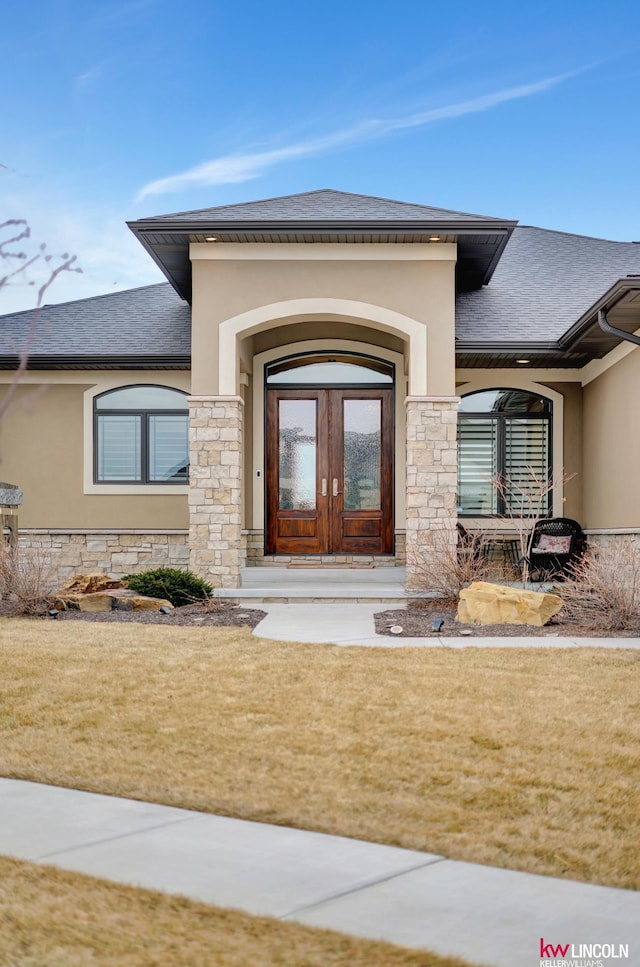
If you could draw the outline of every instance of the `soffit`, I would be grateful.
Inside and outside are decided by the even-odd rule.
[[[394,244],[429,243],[435,234],[441,242],[456,242],[458,246],[456,282],[458,292],[473,289],[488,282],[515,225],[513,221],[328,190],[323,190],[294,196],[153,217],[128,223],[129,227],[181,296],[190,300],[191,290],[191,264],[189,260],[189,243],[204,242],[214,236],[219,242],[276,244],[283,243]]]

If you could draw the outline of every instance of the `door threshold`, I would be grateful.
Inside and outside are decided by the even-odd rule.
[[[357,563],[327,563],[326,560],[321,563],[303,562],[305,563],[290,563],[286,565],[287,569],[317,569],[319,566],[334,569],[357,570],[374,569],[375,565],[371,562]]]

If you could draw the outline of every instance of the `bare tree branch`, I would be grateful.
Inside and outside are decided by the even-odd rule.
[[[35,304],[24,344],[16,349],[18,364],[0,404],[0,422],[13,403],[18,385],[28,366],[29,357],[37,335],[40,314],[45,294],[61,273],[66,272],[82,273],[82,269],[76,264],[77,256],[65,252],[61,255],[50,254],[45,243],[39,245],[37,251],[31,254],[22,248],[22,243],[28,243],[31,238],[31,228],[25,219],[8,219],[0,224],[0,261],[7,270],[0,278],[0,290],[12,284],[18,276],[24,277],[29,269],[38,263],[44,265],[46,273],[44,280],[38,288]],[[34,281],[28,281],[27,285],[36,285]],[[3,239],[2,233],[7,234]]]
[[[569,474],[562,470],[553,473],[543,472],[531,465],[515,474],[499,474],[492,481],[503,501],[505,509],[502,519],[508,522],[515,531],[519,542],[521,575],[523,586],[527,588],[530,578],[530,568],[529,564],[535,524],[548,516],[549,496],[558,488],[565,485],[577,475],[573,473]]]

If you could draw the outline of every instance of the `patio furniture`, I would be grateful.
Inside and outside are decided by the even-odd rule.
[[[551,518],[538,521],[534,526],[529,555],[525,559],[529,565],[531,578],[535,577],[539,580],[557,579],[561,580],[572,573],[572,569],[582,556],[586,541],[580,524],[571,518]]]
[[[461,523],[457,522],[458,541],[457,546],[458,557],[471,557],[474,562],[479,560],[486,555],[485,549],[481,536],[469,533]]]

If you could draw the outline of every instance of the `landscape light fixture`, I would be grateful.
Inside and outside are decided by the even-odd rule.
[[[432,625],[432,631],[436,633],[440,633],[444,625],[444,619],[440,618],[434,618]]]
[[[56,619],[59,613],[58,609],[52,608],[50,608],[47,613],[50,617]]]
[[[164,615],[166,615],[170,614],[173,609],[166,605],[162,605],[159,609],[159,612]]]

